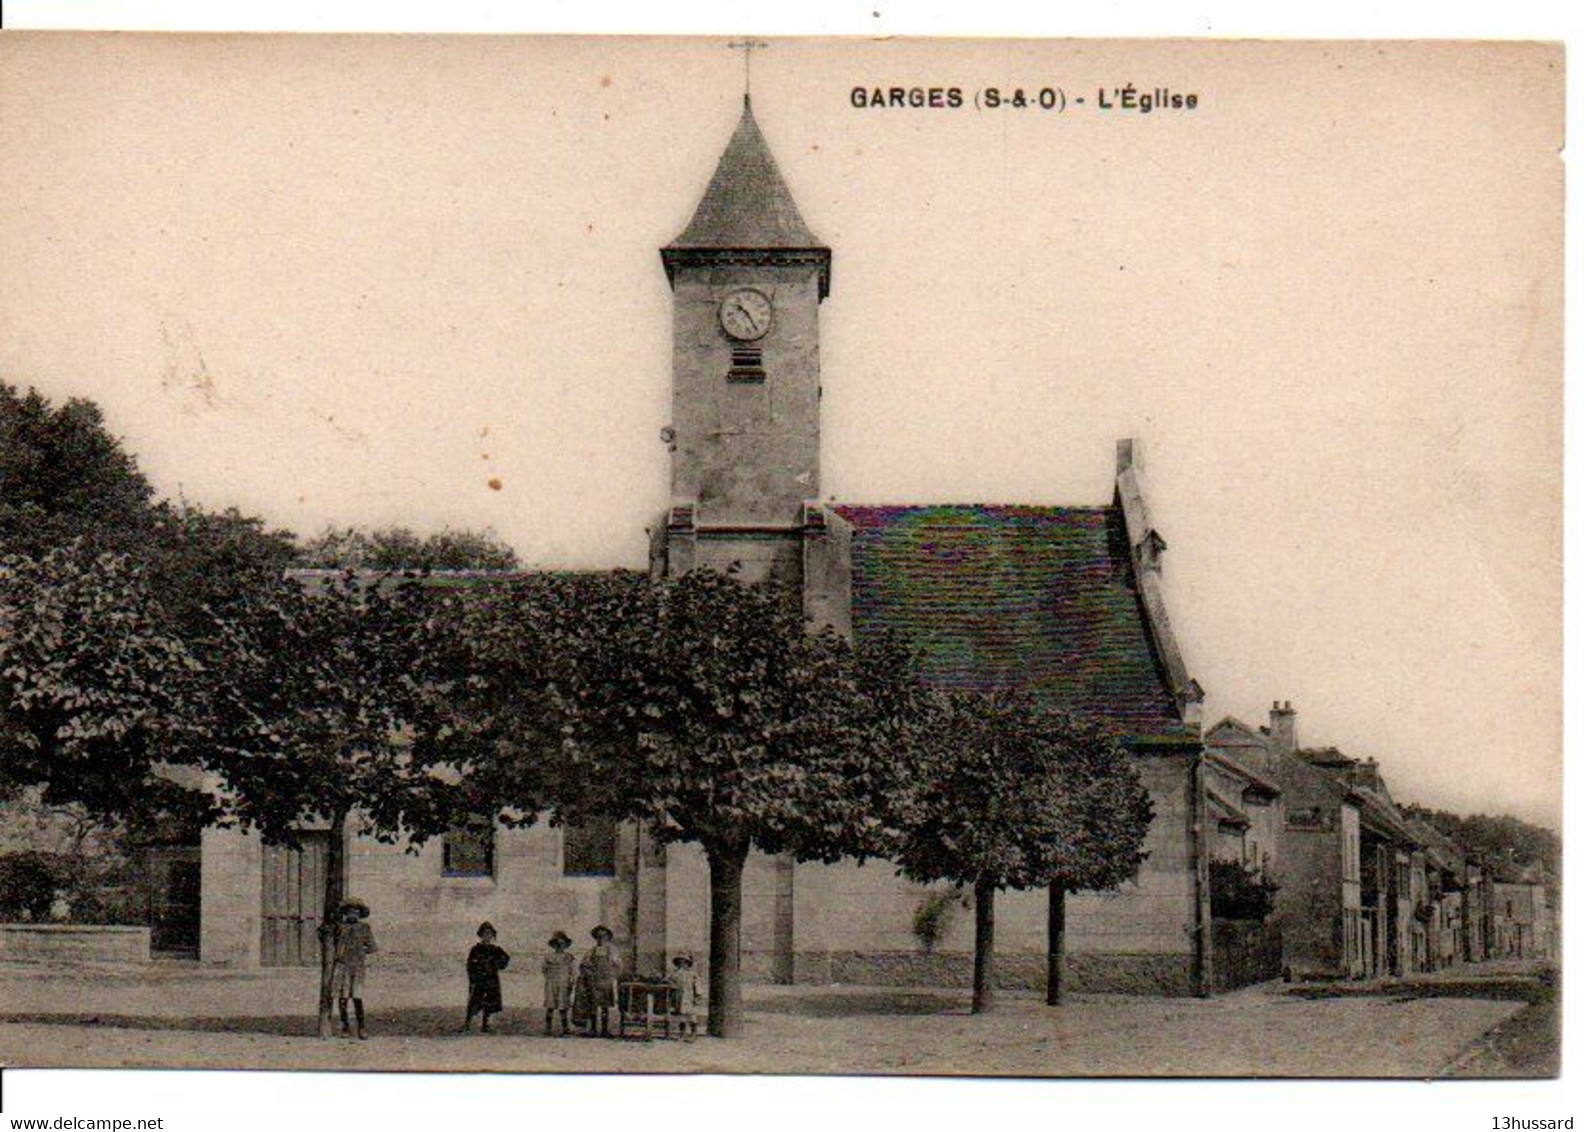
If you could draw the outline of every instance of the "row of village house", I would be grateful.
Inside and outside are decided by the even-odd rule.
[[[1279,932],[1282,970],[1290,978],[1372,978],[1404,975],[1497,958],[1551,958],[1555,953],[1555,920],[1546,878],[1536,865],[1520,868],[1464,852],[1452,840],[1420,819],[1405,816],[1394,802],[1377,760],[1352,758],[1332,747],[1299,747],[1295,712],[1290,703],[1273,704],[1268,725],[1255,728],[1228,716],[1205,733],[1206,790],[1215,831],[1213,857],[1242,862],[1280,883],[1272,926]]]
[[[1074,990],[1207,994],[1270,979],[1370,979],[1409,975],[1498,958],[1546,959],[1558,954],[1551,879],[1538,871],[1466,853],[1439,831],[1398,809],[1375,759],[1354,759],[1331,747],[1300,747],[1293,707],[1278,703],[1258,728],[1229,717],[1208,728],[1180,779],[1159,756],[1141,763],[1157,810],[1141,877],[1112,894],[1081,894],[1072,900],[1068,966]],[[491,918],[523,943],[561,924],[573,930],[608,921],[639,966],[660,968],[669,952],[706,948],[704,869],[687,845],[661,851],[629,827],[611,823],[579,829],[457,831],[415,855],[362,838],[349,841],[348,884],[377,905],[396,963],[447,958],[478,918]],[[972,916],[960,916],[929,955],[909,933],[924,890],[900,881],[889,868],[809,865],[755,854],[747,880],[742,953],[749,977],[780,982],[953,982],[966,975]],[[311,836],[300,851],[268,846],[234,831],[205,831],[204,849],[170,849],[163,863],[191,862],[190,914],[203,910],[202,948],[196,921],[180,933],[207,962],[270,966],[314,961],[313,928],[322,882]],[[1269,919],[1259,924],[1200,915],[1190,894],[1186,924],[1176,924],[1178,876],[1192,877],[1195,861],[1233,861],[1279,885]],[[1037,986],[1043,946],[1043,893],[1006,893],[999,911],[1003,983]],[[1174,847],[1197,823],[1202,834],[1186,857]],[[1172,963],[1174,936],[1187,945],[1185,976]],[[1173,804],[1183,788],[1200,803]],[[1152,953],[1148,931],[1163,937]]]

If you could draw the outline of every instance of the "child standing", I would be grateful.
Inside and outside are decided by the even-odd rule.
[[[367,1040],[363,992],[367,957],[377,950],[371,927],[366,921],[371,913],[368,905],[360,900],[348,898],[340,905],[340,921],[335,932],[331,983],[333,996],[337,999],[342,1035],[349,1035],[348,1000],[350,999],[355,1010],[358,1040]]]
[[[673,958],[673,970],[668,980],[673,988],[673,1006],[679,1019],[684,1040],[691,1042],[697,1037],[697,1020],[696,1016],[699,999],[698,983],[692,956],[689,952],[681,952]]]
[[[553,1016],[559,1012],[562,1037],[570,1034],[569,1013],[573,1004],[574,985],[576,980],[576,960],[570,950],[573,941],[565,932],[557,930],[549,940],[550,951],[543,960],[544,988],[544,1033],[551,1036]]]
[[[590,1035],[610,1036],[610,1010],[616,1005],[619,970],[619,957],[612,943],[614,933],[604,925],[598,925],[591,933],[595,943],[584,958],[580,977],[586,980],[589,1010],[588,1019]]]
[[[466,965],[469,987],[466,1017],[461,1030],[468,1033],[474,1013],[482,1014],[481,1032],[491,1032],[490,1016],[503,1010],[500,976],[499,972],[508,966],[510,955],[496,944],[497,933],[492,924],[486,920],[477,930],[478,941],[467,955]]]

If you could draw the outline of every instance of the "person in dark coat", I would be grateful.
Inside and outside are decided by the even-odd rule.
[[[501,1012],[503,1008],[500,976],[499,972],[508,966],[510,956],[494,942],[497,934],[491,922],[484,922],[477,930],[479,941],[469,952],[466,963],[469,986],[466,1018],[461,1029],[463,1033],[470,1031],[473,1015],[482,1014],[481,1032],[491,1032],[490,1019],[492,1014]]]

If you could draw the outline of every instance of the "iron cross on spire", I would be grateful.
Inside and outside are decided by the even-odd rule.
[[[744,59],[744,96],[745,106],[749,102],[751,91],[751,55],[754,50],[765,49],[770,45],[766,42],[745,37],[737,41],[733,41],[728,44],[729,49],[742,50]]]

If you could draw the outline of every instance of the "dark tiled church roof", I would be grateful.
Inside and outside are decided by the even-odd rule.
[[[889,629],[922,649],[926,678],[942,687],[983,688],[1006,684],[1034,688],[1058,707],[1105,718],[1134,738],[1192,734],[1177,712],[1136,591],[1123,519],[1118,507],[965,506],[838,506],[834,509],[852,525],[852,616],[857,635]]]
[[[825,249],[821,241],[807,227],[757,125],[746,97],[742,117],[688,226],[670,247],[674,249]]]

